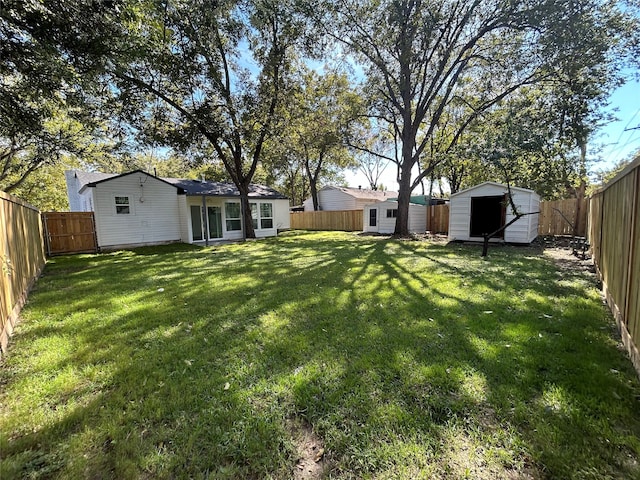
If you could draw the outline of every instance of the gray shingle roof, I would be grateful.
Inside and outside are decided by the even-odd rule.
[[[216,182],[193,180],[169,178],[162,179],[184,190],[188,196],[220,196],[224,197],[239,196],[239,192],[235,184],[227,182]],[[263,185],[255,184],[251,184],[249,190],[250,190],[249,197],[256,198],[286,199],[288,198],[272,188]]]
[[[235,184],[228,182],[216,182],[184,179],[155,177],[174,186],[189,196],[208,196],[235,197],[239,196],[239,192]],[[86,187],[95,185],[116,177],[124,176],[139,172],[147,175],[154,176],[138,170],[122,174],[118,174],[94,172],[85,172],[76,170],[75,174],[78,179],[81,191]],[[254,198],[277,199],[285,199],[289,198],[279,192],[267,186],[251,183],[249,197]]]

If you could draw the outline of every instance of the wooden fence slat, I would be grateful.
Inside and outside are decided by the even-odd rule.
[[[605,186],[589,198],[589,218],[588,229],[593,258],[602,282],[606,300],[616,320],[624,344],[636,369],[640,373],[640,278],[640,240],[640,156]]]
[[[45,226],[48,254],[53,255],[67,253],[92,253],[97,251],[97,246],[95,230],[95,222],[93,212],[48,212],[43,214]]]
[[[574,226],[577,208],[578,199],[564,199],[566,200],[548,201],[540,202],[539,226],[538,231],[539,235],[572,235]],[[582,199],[581,202],[580,216],[578,220],[577,236],[586,236],[586,224],[588,204],[588,199]]]
[[[45,263],[45,258],[40,211],[17,198],[0,191],[0,352],[6,352],[9,338],[17,321],[18,315],[26,300],[27,295],[32,285],[40,274]]]
[[[339,211],[294,212],[290,214],[291,224],[291,229],[318,230],[362,231],[363,227],[362,219],[363,215],[363,210],[343,210]],[[540,202],[539,226],[538,231],[539,235],[572,235],[578,199],[566,199],[568,200],[548,201]],[[449,226],[449,204],[431,206],[427,207],[427,231],[440,234],[447,234]],[[587,236],[587,216],[590,205],[588,199],[583,199],[578,223],[577,236]]]
[[[363,210],[343,210],[341,211],[325,211],[295,212],[290,214],[290,223],[292,229],[312,230],[356,231],[363,231]]]

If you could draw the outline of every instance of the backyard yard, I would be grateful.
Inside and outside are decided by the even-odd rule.
[[[0,478],[166,479],[171,478],[251,479],[330,478],[610,479],[640,477],[640,383],[618,340],[613,319],[603,304],[592,273],[562,267],[540,248],[492,247],[488,259],[481,259],[479,247],[396,240],[345,233],[289,233],[277,238],[203,248],[179,245],[51,259],[31,295],[7,355],[0,364]]]

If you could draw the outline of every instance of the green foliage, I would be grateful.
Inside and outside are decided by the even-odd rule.
[[[67,2],[39,2],[6,0],[0,7],[0,147],[0,188],[10,192],[17,189],[34,172],[43,167],[51,168],[60,162],[61,157],[72,155],[88,160],[94,155],[104,155],[114,147],[114,142],[105,138],[105,125],[96,109],[91,68],[79,58],[81,53],[92,50],[100,50],[97,44],[85,41],[105,33],[100,27],[104,10],[99,6],[87,9],[86,2],[71,0]],[[94,30],[91,36],[77,35],[78,30],[90,24]],[[66,49],[72,45],[73,53]]]
[[[335,232],[307,234],[292,232],[277,238],[205,248],[181,245],[51,259],[33,291],[0,370],[0,468],[4,478],[291,478],[299,457],[291,422],[305,423],[324,445],[327,474],[334,478],[638,478],[640,415],[637,406],[640,383],[627,357],[619,350],[614,321],[603,307],[594,280],[586,273],[559,269],[536,248],[494,248],[490,260],[479,259],[477,247],[394,240]]]
[[[271,161],[268,168],[285,176],[284,186],[294,204],[301,203],[306,197],[305,193],[309,191],[317,207],[317,190],[323,185],[339,179],[341,170],[354,165],[354,159],[347,146],[348,141],[356,128],[360,126],[359,119],[363,110],[362,99],[352,88],[346,75],[332,70],[321,73],[300,66],[300,74],[294,79],[295,83],[287,93],[287,101],[282,105],[283,116],[286,120],[280,133],[268,147]]]
[[[408,205],[411,192],[425,178],[429,178],[437,167],[450,159],[454,149],[467,129],[474,124],[482,123],[484,115],[524,86],[555,83],[561,93],[554,98],[562,99],[564,135],[582,143],[590,127],[589,114],[594,112],[602,99],[601,93],[611,86],[610,77],[592,79],[594,74],[615,71],[616,55],[625,53],[621,39],[634,33],[635,17],[624,16],[620,7],[609,2],[509,2],[503,3],[438,1],[385,0],[377,2],[327,2],[317,15],[318,23],[326,26],[326,33],[357,59],[367,74],[366,90],[370,95],[370,115],[379,122],[387,124],[395,139],[397,155],[386,156],[398,165],[400,190],[396,233],[406,235],[408,231]]]

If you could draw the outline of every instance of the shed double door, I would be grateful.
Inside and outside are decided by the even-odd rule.
[[[471,197],[470,237],[482,237],[486,234],[492,233],[504,226],[506,219],[506,197],[503,195],[495,196]],[[504,230],[495,236],[499,238],[504,238]]]

